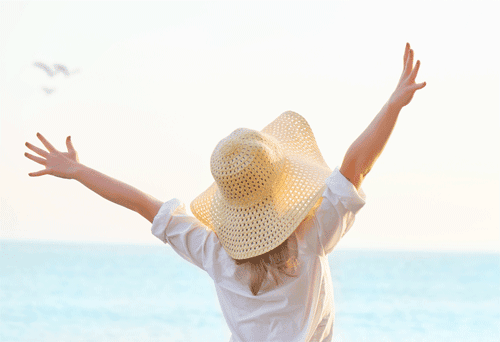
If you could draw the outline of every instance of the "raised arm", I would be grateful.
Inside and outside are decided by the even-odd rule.
[[[400,79],[396,89],[379,113],[365,130],[354,142],[348,150],[344,158],[340,171],[354,186],[358,189],[366,176],[373,166],[375,162],[381,154],[392,132],[400,112],[403,107],[409,104],[416,90],[424,88],[427,83],[414,83],[421,63],[418,59],[414,67],[413,62],[414,53],[407,42],[404,57],[404,68]]]
[[[46,148],[48,152],[31,144],[26,141],[26,146],[33,151],[37,153],[40,157],[25,153],[26,157],[40,164],[45,166],[45,169],[37,172],[29,173],[29,176],[34,177],[45,175],[51,175],[62,178],[77,180],[88,188],[111,202],[118,204],[136,212],[144,217],[152,223],[162,204],[159,200],[127,184],[110,177],[79,163],[78,156],[69,136],[66,141],[68,152],[61,152],[54,148],[39,132],[37,136]]]

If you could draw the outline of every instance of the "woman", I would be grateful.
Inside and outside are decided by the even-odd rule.
[[[66,141],[67,152],[59,152],[40,134],[36,134],[49,152],[27,143],[27,147],[41,157],[25,153],[26,157],[45,166],[44,170],[28,174],[34,177],[49,174],[60,178],[75,179],[106,199],[135,211],[152,223],[152,233],[170,246],[185,259],[206,271],[214,281],[221,308],[232,334],[231,341],[331,341],[333,337],[334,312],[332,280],[327,256],[352,225],[356,214],[365,205],[365,196],[360,185],[383,150],[394,127],[401,109],[410,102],[416,90],[423,88],[427,83],[414,83],[421,63],[413,64],[414,52],[407,43],[404,56],[404,69],[396,89],[380,112],[368,127],[348,149],[340,169],[330,170],[324,161],[310,127],[301,116],[293,112],[285,112],[260,132],[248,129],[237,129],[217,145],[211,157],[211,170],[216,182],[190,204],[194,217],[187,215],[183,204],[174,199],[164,203],[134,188],[79,163],[77,154],[69,136]]]

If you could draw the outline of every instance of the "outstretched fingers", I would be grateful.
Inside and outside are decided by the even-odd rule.
[[[424,88],[426,86],[426,82],[419,83],[415,83],[415,80],[418,74],[419,69],[421,64],[420,61],[421,60],[417,60],[413,69],[409,77],[409,80],[414,88],[416,90]]]
[[[29,159],[32,160],[37,163],[45,166],[47,161],[46,160],[46,159],[41,158],[28,153],[23,154]]]
[[[25,156],[29,159],[37,163],[45,166],[45,169],[36,172],[28,173],[29,176],[34,177],[50,174],[61,178],[71,178],[72,176],[74,163],[78,163],[78,156],[71,141],[71,137],[69,135],[66,140],[66,144],[68,151],[68,153],[57,150],[44,136],[37,132],[37,136],[46,148],[47,148],[48,152],[27,142],[25,145],[40,156],[33,155],[29,153],[25,153]]]
[[[49,151],[50,152],[57,152],[57,151],[50,142],[49,142],[39,133],[37,133],[37,136],[49,152],[39,148],[27,142],[26,141],[25,146],[39,155],[45,158],[41,158],[37,156],[27,153],[24,154],[27,158],[39,164],[46,166],[45,170],[36,171],[38,172],[33,172],[28,174],[29,176],[34,177],[45,175],[51,173],[51,169],[47,167],[47,159],[50,155]]]
[[[409,78],[411,82],[414,82],[418,73],[418,72],[420,65],[420,60],[417,60],[416,64],[411,73]]]
[[[414,51],[411,49],[409,49],[408,55],[406,61],[404,72],[404,74],[403,72],[405,78],[409,76],[413,68],[413,63]]]
[[[50,152],[54,152],[57,151],[48,140],[39,133],[37,133],[37,136],[39,139],[43,144]]]
[[[50,154],[45,151],[27,142],[25,144],[26,148],[27,147],[39,155],[46,158]]]

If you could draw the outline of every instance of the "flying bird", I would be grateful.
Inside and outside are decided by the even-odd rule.
[[[34,65],[35,66],[41,69],[46,72],[49,77],[52,77],[58,73],[63,73],[66,77],[72,74],[80,72],[79,71],[79,69],[74,70],[70,72],[66,66],[61,64],[53,64],[54,69],[43,63],[39,62],[35,62]],[[45,87],[41,89],[43,90],[49,95],[56,89],[50,88]]]
[[[78,69],[74,70],[71,72],[67,69],[67,67],[61,64],[53,64],[54,68],[54,70],[45,64],[40,62],[36,62],[35,61],[34,66],[38,67],[45,71],[51,77],[60,72],[64,74],[66,76],[79,72],[79,70]]]

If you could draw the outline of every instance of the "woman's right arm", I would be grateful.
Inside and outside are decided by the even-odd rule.
[[[37,136],[46,148],[48,152],[33,145],[27,142],[26,146],[33,151],[37,153],[40,157],[25,153],[26,157],[40,164],[45,166],[45,169],[37,172],[30,173],[29,176],[34,177],[49,174],[60,178],[75,179],[97,194],[112,202],[125,207],[138,213],[152,223],[161,206],[162,202],[151,196],[127,184],[90,168],[80,163],[70,137],[67,138],[66,143],[68,152],[61,152],[54,148],[39,132]]]
[[[409,104],[416,90],[421,89],[427,84],[425,82],[416,84],[415,81],[420,65],[420,61],[416,62],[415,67],[413,67],[413,57],[414,53],[407,42],[404,58],[404,69],[396,89],[382,109],[366,129],[354,142],[348,150],[344,158],[340,171],[354,186],[358,189],[366,176],[373,166],[375,162],[381,154],[394,128],[401,109],[408,104]]]

